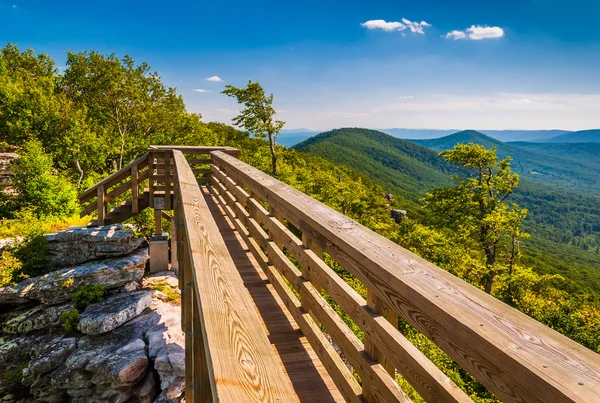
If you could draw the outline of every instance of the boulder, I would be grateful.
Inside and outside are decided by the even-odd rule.
[[[145,239],[143,238],[135,238],[133,232],[120,224],[90,228],[77,228],[46,235],[48,243],[48,252],[50,261],[58,266],[66,266],[79,264],[94,260],[117,257],[129,254],[141,246]]]
[[[61,338],[46,345],[40,350],[36,352],[31,360],[28,368],[30,375],[35,376],[47,373],[61,366],[67,358],[75,349],[77,345],[77,338]]]
[[[141,314],[152,302],[152,292],[143,290],[127,294],[117,294],[109,297],[101,302],[89,305],[81,315],[79,325],[79,329],[83,334],[96,335],[106,333],[118,327]]]
[[[11,305],[35,302],[51,305],[68,301],[73,293],[86,284],[101,285],[108,289],[116,288],[132,281],[139,281],[143,275],[146,263],[149,257],[147,248],[142,246],[129,256],[92,262],[51,272],[45,275],[24,280],[16,284],[0,288],[0,305]]]
[[[160,321],[160,316],[154,312],[149,311],[143,314],[108,333],[94,336],[86,335],[79,340],[78,347],[66,360],[66,367],[71,370],[84,370],[92,374],[91,382],[102,389],[101,385],[109,385],[113,388],[131,387],[145,376],[148,362],[144,337],[148,330]]]
[[[160,388],[164,393],[164,398],[167,398],[166,392],[168,392],[168,401],[176,401],[183,392],[183,386],[182,381],[185,377],[185,338],[181,328],[181,311],[179,306],[175,306],[159,301],[155,300],[150,308],[160,316],[160,322],[148,330],[145,337],[148,341],[148,356],[154,360],[154,366],[160,378]]]
[[[18,311],[14,311],[4,316],[4,318],[0,321],[4,322],[2,326],[2,331],[7,334],[24,334],[32,331],[60,326],[60,314],[69,311],[73,308],[71,303],[64,304],[56,305],[52,306],[38,305],[32,308]]]

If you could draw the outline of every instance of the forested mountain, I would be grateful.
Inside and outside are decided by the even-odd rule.
[[[600,160],[600,143],[548,143],[526,142],[522,142],[512,142],[506,143],[520,148],[550,155],[564,158],[585,164],[589,163],[598,164]]]
[[[472,142],[487,147],[496,147],[497,153],[502,159],[510,155],[512,169],[523,177],[544,185],[553,184],[565,189],[572,189],[578,191],[586,191],[600,196],[600,158],[578,159],[571,159],[568,154],[554,155],[537,151],[532,147],[525,149],[513,144],[505,143],[473,130],[465,130],[442,138],[425,140],[410,140],[416,143],[438,151],[450,149],[456,144]]]
[[[512,199],[531,211],[525,222],[525,229],[535,235],[527,243],[532,248],[526,248],[524,259],[540,272],[562,273],[585,287],[590,286],[600,291],[600,197],[564,190],[558,187],[523,178]],[[450,166],[431,149],[372,130],[352,128],[346,128],[323,133],[293,147],[298,151],[321,156],[334,162],[350,167],[375,180],[387,191],[391,192],[401,200],[406,200],[409,211],[426,219],[427,212],[420,209],[416,204],[430,189],[449,184],[448,174],[459,173],[455,167]],[[502,155],[508,151],[515,151],[522,155],[530,152],[514,146],[509,146],[475,131],[466,131],[442,139],[431,140],[439,150],[452,148],[455,144],[469,141],[488,146],[502,146],[498,153]],[[541,161],[552,161],[552,156],[544,155]],[[596,170],[590,173],[600,176]]]
[[[557,136],[547,140],[547,142],[558,143],[588,143],[592,142],[596,143],[600,143],[600,129],[594,129],[590,130],[585,130],[567,133]]]

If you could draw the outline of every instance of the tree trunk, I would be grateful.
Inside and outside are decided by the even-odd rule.
[[[492,293],[491,292],[496,273],[494,273],[496,272],[492,270],[486,275],[485,280],[485,284],[484,291],[488,294]]]
[[[275,176],[277,175],[277,160],[275,142],[273,137],[273,133],[269,133],[268,135],[272,162],[272,175]]]
[[[79,178],[77,184],[78,189],[79,189],[84,175],[84,172],[81,167],[80,164],[79,160],[76,158],[74,154],[72,154],[76,169],[78,170],[79,174]]]

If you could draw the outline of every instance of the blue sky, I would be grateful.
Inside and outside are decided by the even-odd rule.
[[[189,110],[202,113],[205,119],[229,122],[238,105],[220,93],[225,83],[244,86],[248,79],[257,80],[274,95],[279,118],[287,122],[286,128],[328,129],[341,126],[428,128],[527,129],[580,129],[600,127],[600,0],[552,0],[354,1],[222,1],[218,2],[90,1],[0,1],[0,44],[12,43],[52,55],[62,67],[67,51],[96,50],[105,53],[128,54],[138,61],[147,61],[168,86],[174,86],[184,97]],[[225,82],[205,80],[215,76]]]

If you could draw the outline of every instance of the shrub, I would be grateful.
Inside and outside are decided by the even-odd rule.
[[[181,305],[181,296],[170,286],[166,280],[162,280],[152,284],[152,288],[156,290],[164,293],[167,297],[166,302],[170,303],[174,305]]]
[[[84,310],[90,304],[102,301],[104,299],[105,291],[103,285],[96,285],[86,284],[77,291],[72,295],[72,300],[74,307],[80,310]]]
[[[25,143],[20,151],[20,155],[13,166],[14,174],[13,186],[18,191],[17,202],[18,206],[31,206],[39,217],[52,216],[61,216],[72,215],[78,211],[77,191],[74,185],[64,178],[56,175],[54,171],[52,157],[46,153],[39,141],[32,140]]]
[[[78,309],[74,308],[68,312],[62,312],[60,319],[63,327],[65,331],[70,332],[76,331],[80,319],[80,315]]]
[[[22,265],[21,261],[17,258],[9,251],[3,251],[0,260],[0,287],[3,287],[20,280],[25,277],[22,272]]]

